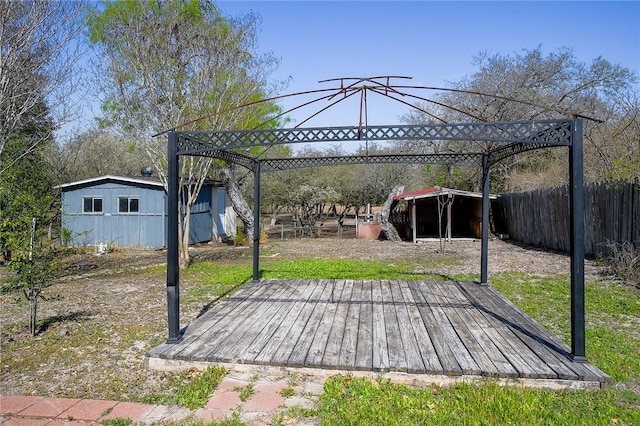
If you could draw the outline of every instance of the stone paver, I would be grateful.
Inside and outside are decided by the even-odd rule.
[[[245,403],[243,407],[245,411],[273,411],[283,404],[284,404],[285,398],[281,396],[280,392],[286,387],[286,383],[281,383],[276,382],[272,383],[263,383],[255,385],[255,394]]]
[[[233,410],[227,409],[210,409],[205,408],[201,409],[195,410],[194,417],[198,420],[207,422],[212,421],[219,421],[232,416],[233,414]]]
[[[135,423],[142,421],[149,413],[152,409],[153,405],[129,402],[118,402],[110,412],[101,418],[101,420],[107,420],[119,418],[126,418],[130,419]]]
[[[0,415],[11,414],[17,413],[42,400],[42,397],[28,396],[19,396],[11,395],[9,396],[0,396]]]
[[[91,400],[81,400],[59,415],[58,417],[76,420],[91,421],[96,421],[100,419],[114,407],[117,405],[117,401]]]
[[[241,404],[240,393],[234,390],[236,387],[244,387],[248,385],[248,382],[232,379],[227,379],[225,378],[214,392],[212,397],[205,406],[206,409],[231,410],[237,407]]]
[[[45,418],[37,419],[30,418],[26,417],[13,417],[4,421],[1,425],[4,426],[43,426],[47,425],[51,422],[50,419]]]
[[[75,399],[51,398],[45,398],[41,400],[23,410],[18,413],[20,416],[29,417],[45,417],[56,418],[64,412],[80,401],[81,400]]]
[[[100,426],[100,424],[96,422],[91,421],[91,422],[88,421],[74,420],[54,419],[45,424],[48,426]]]
[[[152,407],[152,408],[142,421],[143,423],[148,424],[159,422],[164,420],[175,421],[183,419],[187,417],[191,414],[191,410],[185,408],[169,406],[157,405]]]

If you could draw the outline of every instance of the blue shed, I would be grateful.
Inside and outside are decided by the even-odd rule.
[[[99,177],[59,185],[62,193],[62,227],[68,238],[67,244],[75,246],[105,244],[122,247],[161,248],[166,246],[167,196],[162,183],[157,179],[148,176],[136,177],[126,177],[107,175]],[[235,235],[236,219],[225,189],[218,181],[208,181],[203,187],[192,209],[190,229],[190,244],[230,239]]]

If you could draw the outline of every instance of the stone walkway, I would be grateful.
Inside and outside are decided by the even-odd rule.
[[[274,419],[280,418],[290,425],[294,419],[285,418],[289,407],[315,408],[318,397],[322,391],[323,381],[316,378],[290,376],[285,373],[281,376],[267,376],[233,371],[227,374],[205,406],[196,410],[190,410],[182,407],[99,400],[70,399],[29,396],[12,396],[0,395],[0,426],[63,426],[98,425],[105,420],[122,419],[130,419],[134,425],[148,425],[160,422],[179,422],[186,419],[204,421],[222,420],[237,415],[240,420],[251,426],[267,425]],[[294,424],[301,425],[316,425],[315,419],[300,419]],[[245,401],[241,401],[241,391],[249,388],[254,388],[252,393]],[[294,392],[282,391],[289,388]]]

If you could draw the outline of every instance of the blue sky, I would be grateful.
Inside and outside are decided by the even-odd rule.
[[[281,62],[273,77],[278,80],[291,77],[292,81],[285,93],[333,87],[318,80],[340,77],[365,77],[379,75],[401,75],[414,77],[408,84],[442,87],[474,72],[473,58],[483,51],[500,54],[510,54],[540,47],[545,55],[562,47],[572,48],[578,60],[588,63],[599,56],[640,73],[640,2],[477,2],[306,1],[223,1],[218,3],[225,15],[230,16],[253,12],[261,16],[260,51],[271,51]],[[409,109],[396,102],[370,97],[368,101],[368,124],[395,124]],[[308,126],[341,125],[358,125],[359,101],[354,98],[342,108],[333,108],[309,122]],[[291,114],[295,123],[307,117],[312,110],[305,110]],[[300,104],[298,100],[287,100],[282,103],[286,107]]]

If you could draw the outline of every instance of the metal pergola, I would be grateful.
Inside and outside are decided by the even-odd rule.
[[[338,127],[219,131],[168,131],[168,214],[167,269],[168,343],[178,343],[182,339],[179,324],[180,299],[179,294],[178,230],[179,223],[178,174],[180,156],[205,156],[220,159],[246,168],[254,173],[254,218],[256,224],[253,239],[253,280],[259,280],[259,260],[260,176],[264,172],[333,165],[398,163],[407,164],[439,164],[474,167],[482,169],[482,228],[480,285],[488,285],[489,193],[491,168],[498,162],[522,152],[553,147],[569,147],[571,227],[570,231],[571,285],[571,359],[576,362],[587,362],[585,351],[584,243],[583,150],[583,123],[579,115],[567,119],[511,122],[481,122],[446,124]],[[250,147],[306,143],[364,141],[464,141],[479,142],[477,151],[460,153],[436,154],[410,154],[275,158],[260,159],[238,152]]]

